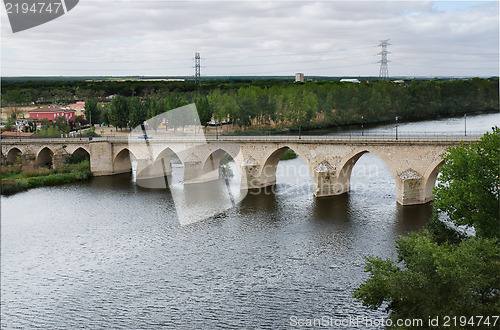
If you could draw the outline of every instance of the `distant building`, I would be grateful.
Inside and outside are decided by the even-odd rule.
[[[295,82],[304,82],[304,73],[296,73],[295,76]]]
[[[340,82],[344,82],[355,83],[361,83],[361,81],[357,79],[341,79]]]
[[[19,132],[6,131],[1,134],[1,138],[3,139],[7,139],[26,138],[30,138],[34,137],[35,133]]]
[[[53,122],[59,117],[64,117],[68,121],[74,121],[76,112],[75,110],[68,107],[60,107],[56,105],[45,105],[34,109],[29,112],[29,118],[40,121],[44,119],[48,119],[49,121]]]
[[[149,79],[140,79],[137,81],[154,81],[152,82],[159,81],[176,82],[184,82],[185,80],[186,79],[178,78],[151,78]],[[125,81],[124,79],[123,81]]]
[[[73,104],[68,105],[69,108],[76,110],[76,116],[80,116],[84,117],[84,113],[85,103],[84,101],[80,101]]]

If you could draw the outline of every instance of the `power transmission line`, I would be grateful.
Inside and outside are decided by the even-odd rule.
[[[200,55],[197,51],[195,54],[195,83],[201,85],[201,65],[200,63],[201,61]]]
[[[384,79],[388,79],[389,75],[387,63],[389,62],[387,59],[387,54],[389,53],[387,50],[387,46],[390,45],[388,42],[390,39],[385,39],[387,40],[380,40],[380,44],[379,45],[377,45],[382,47],[382,51],[376,55],[381,55],[381,60],[376,63],[381,63],[379,75],[380,78]]]

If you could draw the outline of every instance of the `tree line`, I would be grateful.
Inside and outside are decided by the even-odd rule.
[[[212,119],[219,120],[228,119],[241,128],[254,130],[271,128],[282,129],[315,128],[342,125],[393,121],[397,115],[402,120],[415,120],[456,115],[481,111],[499,111],[498,78],[485,79],[474,78],[463,80],[413,80],[397,83],[382,81],[357,83],[343,83],[336,81],[326,81],[302,83],[293,83],[276,80],[251,82],[247,81],[229,83],[221,82],[199,87],[192,86],[190,82],[161,83],[129,82],[122,86],[125,90],[118,94],[109,102],[102,102],[102,98],[79,92],[82,82],[74,82],[76,90],[73,94],[66,92],[74,99],[82,99],[87,101],[87,111],[92,112],[92,123],[106,122],[118,127],[135,127],[143,121],[166,111],[191,103],[195,103],[200,117],[201,123],[205,124]],[[2,97],[2,103],[9,103],[10,92],[23,93],[20,89],[8,89]],[[119,86],[119,82],[108,82],[104,86]]]

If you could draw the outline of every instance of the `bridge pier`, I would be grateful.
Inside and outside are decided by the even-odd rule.
[[[313,192],[316,197],[322,197],[338,195],[348,192],[350,189],[350,182],[349,177],[337,175],[334,167],[327,161],[322,161],[313,171]]]
[[[411,205],[424,204],[432,200],[432,193],[428,196],[426,196],[426,192],[424,178],[417,172],[410,169],[398,175],[396,182],[397,190],[397,194],[396,198],[398,203],[402,205]]]
[[[157,162],[151,166],[151,161],[148,159],[137,159],[136,178],[136,183],[140,186],[145,188],[160,189],[164,189],[168,187],[168,182],[166,177],[172,174],[170,163],[168,163],[168,169],[166,163],[161,159],[162,162]],[[163,162],[166,168],[163,168]]]
[[[137,166],[136,171],[137,179],[149,179],[158,177],[162,176],[162,172],[160,171],[156,171],[155,167],[151,165],[151,161],[148,159],[137,159]]]
[[[202,179],[202,167],[201,160],[193,154],[183,162],[184,170],[184,175],[183,182],[185,185],[207,182]]]
[[[24,171],[29,170],[33,170],[35,167],[36,155],[33,153],[24,153],[21,158],[22,160],[22,170]]]
[[[94,176],[102,176],[115,174],[114,172],[112,154],[112,144],[105,141],[95,141],[89,145],[90,153],[90,157],[91,171]]]
[[[59,168],[62,165],[66,163],[66,160],[69,155],[70,154],[57,153],[53,155],[52,163],[52,167],[55,169]]]
[[[260,181],[259,172],[260,167],[257,161],[253,157],[249,156],[244,161],[240,168],[241,178],[240,183],[241,189],[255,189],[263,187]]]

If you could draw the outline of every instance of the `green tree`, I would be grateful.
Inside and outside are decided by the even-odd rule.
[[[84,110],[85,117],[89,122],[92,121],[91,124],[99,124],[101,121],[101,112],[98,108],[98,107],[97,103],[95,99],[89,98],[90,99],[86,99],[85,104],[85,112]]]
[[[487,316],[496,315],[500,312],[500,303],[498,293],[500,286],[500,268],[498,246],[498,240],[476,238],[472,237],[457,244],[439,244],[434,242],[427,231],[412,234],[407,238],[399,238],[397,242],[398,248],[398,258],[404,267],[397,266],[394,262],[376,257],[369,257],[366,269],[372,275],[355,292],[355,297],[363,301],[364,305],[374,309],[380,307],[383,303],[387,304],[386,310],[390,312],[389,318],[393,320],[420,318],[426,320],[439,316],[442,321],[444,316],[464,316],[469,317],[479,315]]]
[[[41,123],[41,128],[43,128],[41,129],[46,128],[51,126],[51,122],[46,118],[43,118],[40,123]]]
[[[69,133],[70,129],[70,126],[66,118],[64,117],[57,117],[57,118],[53,125],[62,133],[66,134]]]
[[[265,120],[271,119],[275,120],[276,116],[276,103],[271,100],[268,94],[260,94],[257,99],[257,107],[261,110],[263,115],[265,116]]]
[[[130,113],[130,124],[132,128],[136,127],[142,124],[147,118],[147,111],[145,103],[138,97],[133,97],[129,99],[128,98]]]
[[[464,143],[458,147],[449,148],[443,158],[446,164],[442,166],[440,182],[435,189],[434,207],[440,212],[444,212],[455,225],[467,225],[474,228],[479,237],[500,238],[500,227],[498,221],[491,221],[500,218],[499,205],[500,170],[499,159],[500,128],[496,127],[492,133],[486,133],[479,142],[468,145]]]
[[[110,121],[110,105],[109,103],[105,103],[102,108],[101,111],[101,115],[103,122],[107,124],[109,127]]]
[[[127,100],[124,96],[118,95],[112,100],[108,116],[112,125],[121,128],[126,127],[128,123],[129,119],[129,109]]]
[[[398,319],[440,317],[464,316],[468,318],[480,315],[485,317],[500,314],[500,243],[498,233],[500,222],[498,214],[499,202],[499,129],[495,128],[492,133],[488,133],[478,142],[448,149],[442,169],[441,182],[435,190],[436,210],[445,215],[451,222],[445,223],[436,216],[423,231],[397,240],[398,258],[399,264],[376,257],[368,257],[365,270],[371,274],[368,279],[354,291],[354,296],[366,306],[375,309],[385,304],[390,318],[394,321]],[[475,235],[462,234],[455,225],[467,225],[475,228]]]
[[[195,98],[194,102],[196,105],[197,111],[200,119],[201,125],[206,126],[207,124],[211,119],[212,115],[212,111],[206,97],[199,97]]]
[[[254,113],[254,107],[255,109],[253,102],[249,99],[243,99],[239,101],[239,106],[240,110],[237,118],[236,119],[237,124],[240,126],[245,127],[251,126],[251,121],[253,117]]]
[[[234,118],[234,114],[238,113],[239,108],[235,99],[235,97],[223,92],[218,89],[210,92],[207,96],[208,101],[210,105],[213,110],[213,114],[214,118],[220,121],[225,118],[230,117]]]

